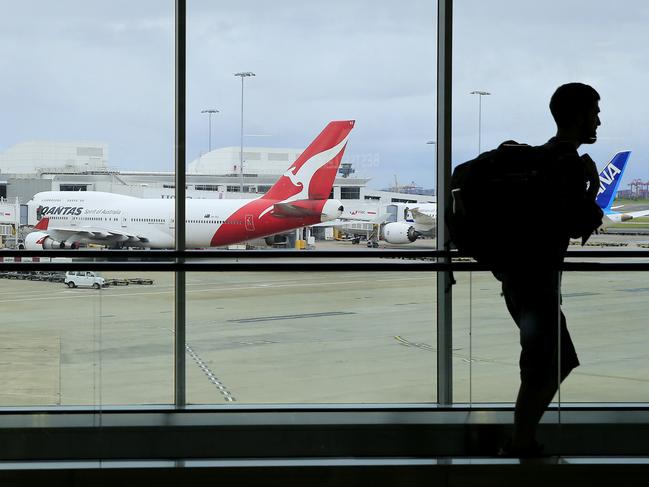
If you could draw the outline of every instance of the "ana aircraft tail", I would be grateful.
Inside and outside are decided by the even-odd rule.
[[[600,181],[600,188],[597,199],[598,205],[603,209],[605,217],[603,224],[603,229],[613,223],[626,222],[635,219],[649,216],[649,210],[644,210],[629,212],[616,211],[612,206],[617,190],[619,186],[630,155],[630,151],[623,151],[616,154],[608,165],[599,173]]]
[[[630,155],[631,151],[622,151],[617,153],[607,165],[603,169],[599,174],[600,182],[600,187],[596,201],[597,203],[605,212],[611,209],[614,200]]]

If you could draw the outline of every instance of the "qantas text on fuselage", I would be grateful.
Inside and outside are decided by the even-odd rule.
[[[265,195],[252,200],[186,199],[186,240],[188,248],[202,248],[226,245],[275,234],[337,218],[343,210],[342,203],[329,197],[354,121],[330,122],[325,128],[270,189]],[[30,204],[34,206],[39,220],[34,232],[26,236],[25,244],[28,249],[73,248],[81,244],[97,243],[112,247],[133,246],[152,248],[174,248],[174,200],[143,199],[119,194],[96,192],[49,192],[37,193]]]

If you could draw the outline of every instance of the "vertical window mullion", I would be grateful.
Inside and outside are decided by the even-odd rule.
[[[438,0],[437,93],[437,162],[436,166],[437,196],[437,250],[448,250],[448,235],[444,217],[446,207],[450,200],[451,150],[452,121],[451,112],[452,90],[452,12],[453,0]],[[437,401],[439,405],[452,405],[452,299],[451,274],[447,271],[438,271],[437,277]],[[445,263],[450,262],[450,257],[445,257],[440,260]]]
[[[186,0],[175,0],[175,172],[175,251],[184,253],[185,247],[185,210],[186,180],[185,167],[186,159],[185,155],[186,137]],[[179,265],[175,272],[175,288],[174,327],[175,334],[174,349],[174,404],[177,409],[186,406],[186,369],[185,358],[186,336],[185,316],[186,306],[186,280],[183,257],[177,257],[176,261]]]

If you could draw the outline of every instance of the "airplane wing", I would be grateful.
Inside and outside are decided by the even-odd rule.
[[[628,212],[624,212],[610,211],[605,213],[606,217],[613,222],[625,222],[642,217],[649,216],[649,210],[639,210],[641,211]]]
[[[290,203],[278,203],[274,204],[273,213],[275,216],[284,217],[301,217],[318,216],[322,213],[311,205],[309,201],[300,200]]]
[[[409,210],[416,224],[431,226],[435,224],[435,218],[431,215],[422,212],[417,208],[410,208]]]
[[[52,238],[59,241],[63,241],[76,238],[84,238],[101,240],[110,239],[115,239],[147,242],[150,240],[146,236],[133,234],[129,233],[119,232],[100,227],[82,226],[57,226],[53,227],[49,225],[49,219],[43,218],[35,228],[37,230],[46,232]]]
[[[50,236],[56,240],[67,240],[73,237],[85,238],[101,240],[104,239],[112,239],[122,237],[129,240],[135,240],[143,242],[147,242],[149,239],[143,236],[109,230],[97,227],[59,227],[49,229],[46,231]]]

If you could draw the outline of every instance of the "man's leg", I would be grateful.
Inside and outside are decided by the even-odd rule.
[[[521,375],[521,382],[515,407],[514,422],[514,432],[512,440],[512,444],[515,449],[523,450],[528,449],[533,445],[537,427],[542,417],[558,390],[557,377],[557,371],[561,366],[561,382],[563,382],[570,372],[578,363],[570,337],[567,331],[565,317],[559,309],[561,333],[561,364],[558,363],[558,341],[554,339],[545,344],[546,352],[552,359],[552,363],[547,365],[543,375],[533,374],[534,379],[530,379],[530,374],[524,371]],[[523,317],[523,322],[526,318],[538,320],[544,320],[539,314],[535,316]],[[538,335],[532,339],[539,340]],[[521,336],[523,343],[526,337]],[[555,338],[559,333],[553,333]],[[523,335],[529,328],[525,331],[521,330]]]
[[[512,440],[512,445],[515,450],[526,450],[533,446],[537,428],[542,416],[554,397],[558,389],[556,379],[553,379],[543,384],[522,379],[515,406],[514,421],[514,430]],[[567,372],[562,378],[562,382],[568,374]]]

